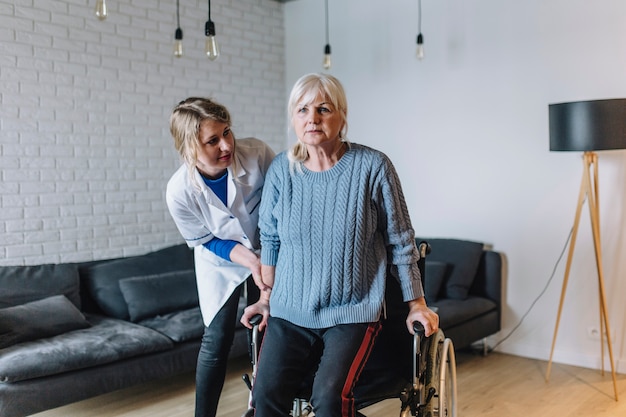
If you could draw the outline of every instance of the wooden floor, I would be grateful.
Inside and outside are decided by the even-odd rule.
[[[553,364],[550,381],[545,383],[546,362],[495,353],[486,357],[470,352],[457,352],[458,402],[458,416],[463,417],[591,416],[595,417],[626,416],[626,375],[617,375],[620,402],[615,402],[611,376],[607,371],[603,377],[600,371],[561,365]],[[150,383],[94,398],[37,414],[38,417],[193,417],[194,399],[194,375],[187,374],[163,381]],[[248,391],[240,377],[249,367],[246,360],[231,361],[229,372],[218,411],[219,417],[240,417],[246,409]],[[390,399],[361,410],[367,417],[399,416],[400,400]]]

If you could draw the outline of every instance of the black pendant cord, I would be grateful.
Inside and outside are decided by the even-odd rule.
[[[421,34],[421,29],[422,11],[421,0],[418,0],[418,34]]]
[[[326,32],[326,44],[329,45],[329,21],[328,4],[328,0],[325,0],[325,12]]]

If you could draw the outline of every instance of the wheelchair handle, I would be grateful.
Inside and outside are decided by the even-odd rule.
[[[417,335],[421,338],[425,336],[425,330],[423,325],[418,321],[414,321],[413,324],[413,329],[416,334]]]
[[[253,326],[257,326],[262,321],[263,317],[261,314],[255,314],[249,321],[249,323]]]

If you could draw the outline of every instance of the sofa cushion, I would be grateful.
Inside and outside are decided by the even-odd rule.
[[[90,326],[82,313],[63,295],[57,295],[16,306],[0,309],[0,349],[22,342],[55,336],[73,330],[85,328]]]
[[[125,258],[108,262],[99,263],[88,267],[83,270],[85,283],[92,297],[103,312],[113,317],[126,320],[130,318],[126,302],[123,296],[118,282],[125,278],[157,274],[180,270],[193,269],[193,252],[185,245],[177,245],[143,255]]]
[[[128,322],[114,319],[91,315],[86,316],[92,327],[73,331],[49,338],[26,342],[0,350],[0,382],[16,382],[104,364],[136,356],[165,350],[173,348],[173,342],[165,336],[151,329]]]
[[[415,240],[418,241],[425,240],[431,245],[432,252],[428,256],[426,260],[447,262],[448,266],[446,273],[445,282],[440,294],[440,298],[447,298],[459,300],[463,300],[467,297],[475,277],[483,251],[484,244],[465,240],[438,238]]]
[[[425,281],[424,289],[426,300],[429,303],[435,302],[438,298],[446,274],[447,264],[444,262],[433,261],[427,260],[425,263],[425,272],[424,283]]]
[[[464,300],[446,299],[439,299],[428,307],[438,307],[438,312],[441,328],[444,332],[449,328],[474,320],[481,315],[497,309],[496,303],[488,299],[479,297],[470,296]]]
[[[175,342],[181,342],[189,340],[199,340],[202,336],[205,328],[199,306],[189,309],[180,311],[176,311],[171,313],[154,317],[140,321],[139,324],[151,328],[160,332],[167,336]]]
[[[198,305],[199,302],[194,269],[183,271],[178,271],[121,279],[119,283],[120,289],[127,304],[130,319],[135,322],[147,318],[159,315],[187,309]]]
[[[80,310],[81,304],[79,292],[79,276],[77,266],[70,264],[44,264],[33,266],[4,266],[0,267],[0,304],[0,308],[4,308],[23,304],[55,295],[65,295]]]

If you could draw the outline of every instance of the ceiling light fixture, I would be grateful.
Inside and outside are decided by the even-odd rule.
[[[417,59],[422,60],[424,57],[424,49],[423,45],[424,41],[423,36],[421,32],[421,21],[422,15],[421,0],[418,0],[418,27],[417,44],[416,55]]]
[[[326,44],[324,50],[323,68],[327,70],[331,68],[331,47],[329,41],[329,21],[328,4],[328,0],[325,0],[325,12]]]
[[[219,47],[217,41],[215,37],[216,34],[214,22],[211,19],[211,2],[212,1],[208,0],[208,20],[205,25],[205,33],[206,39],[205,48],[205,52],[207,56],[210,60],[214,60],[218,58],[220,54]]]
[[[107,10],[106,1],[104,0],[97,0],[96,2],[96,6],[95,13],[98,19],[101,20],[105,20],[107,16]]]
[[[183,53],[183,46],[182,42],[183,38],[183,33],[180,25],[179,4],[179,0],[177,0],[176,3],[177,28],[175,32],[174,55],[174,56],[178,58],[182,57]]]

